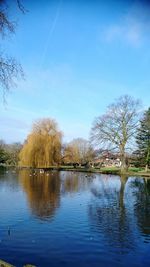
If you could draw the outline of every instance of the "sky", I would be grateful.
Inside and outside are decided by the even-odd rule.
[[[3,99],[2,88],[0,88],[0,138],[8,143],[15,142],[23,142],[31,130],[32,124],[36,119],[43,118],[54,118],[58,123],[60,129],[63,133],[65,142],[71,141],[74,138],[80,137],[88,139],[90,131],[94,118],[105,113],[107,106],[113,102],[122,95],[127,94],[141,100],[143,104],[143,109],[149,108],[150,90],[150,9],[149,1],[114,1],[106,0],[101,1],[67,0],[44,1],[21,0],[27,11],[24,15],[17,9],[16,1],[7,1],[9,8],[9,15],[11,19],[17,21],[16,33],[2,40],[0,47],[4,53],[15,57],[21,64],[24,70],[25,76],[25,80],[17,80],[17,87],[10,90],[6,97],[7,104],[4,104]]]

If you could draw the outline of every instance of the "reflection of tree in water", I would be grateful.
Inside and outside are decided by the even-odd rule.
[[[59,174],[56,172],[43,173],[41,174],[38,172],[32,174],[32,175],[26,170],[21,170],[19,173],[19,179],[22,186],[27,195],[28,200],[32,213],[41,219],[45,219],[53,216],[60,203],[60,181]]]
[[[85,174],[76,173],[70,172],[49,172],[40,174],[39,171],[32,172],[27,170],[21,170],[19,173],[19,180],[23,188],[27,195],[28,200],[32,213],[38,217],[42,219],[48,218],[53,216],[55,211],[59,207],[60,201],[60,194],[71,193],[75,193],[85,190],[91,182],[93,180],[92,175],[88,176],[85,179]],[[59,191],[61,187],[61,192]]]
[[[138,225],[143,234],[148,235],[150,235],[150,179],[146,179],[136,178],[133,182],[132,180],[131,186],[134,190],[135,201],[134,210],[136,217],[137,217]]]
[[[93,180],[93,175],[91,174],[88,175],[84,173],[72,172],[62,172],[61,176],[62,188],[62,193],[78,193],[76,192],[84,191],[89,188],[89,184],[91,184]]]
[[[119,184],[119,179],[112,178],[99,180],[99,184],[92,189],[93,197],[89,207],[89,215],[92,222],[92,226],[96,227],[97,230],[104,235],[104,239],[113,247],[121,249],[122,254],[128,249],[133,248],[134,244],[134,235],[133,231],[134,223],[131,219],[129,214],[125,206],[125,189],[128,178],[126,177],[121,177],[120,180],[121,184]]]

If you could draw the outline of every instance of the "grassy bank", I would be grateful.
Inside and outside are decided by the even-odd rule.
[[[82,171],[94,173],[109,174],[117,175],[121,175],[120,169],[115,167],[109,167],[111,168],[105,167],[101,168],[94,168],[88,169],[82,168],[72,169],[75,171]],[[135,176],[150,177],[150,170],[147,172],[144,171],[146,170],[139,168],[129,168],[127,172],[125,173],[124,174],[124,175],[131,176]]]

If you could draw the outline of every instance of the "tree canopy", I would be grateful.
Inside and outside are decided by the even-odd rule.
[[[5,150],[5,144],[2,139],[1,141],[0,139],[0,164],[2,164],[6,163],[8,156]]]
[[[15,166],[18,165],[19,158],[19,154],[22,147],[23,146],[19,143],[6,144],[3,140],[0,140],[0,164],[7,165]]]
[[[61,159],[61,145],[62,133],[59,131],[58,126],[55,120],[47,118],[48,119],[41,119],[37,121],[33,124],[32,130],[27,139],[20,153],[20,166],[37,167],[41,168],[44,167],[50,167],[48,166],[59,164]]]
[[[138,146],[138,149],[136,153],[138,154],[138,157],[143,165],[145,165],[147,171],[148,166],[150,166],[150,107],[144,114],[143,118],[140,121],[140,125],[137,131],[136,141]]]

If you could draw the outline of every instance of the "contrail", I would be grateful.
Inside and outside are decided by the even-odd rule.
[[[57,22],[58,19],[60,14],[60,11],[62,3],[63,0],[59,0],[58,5],[56,12],[56,14],[52,24],[48,32],[48,35],[47,40],[45,46],[43,50],[43,52],[41,60],[41,68],[43,64],[46,56],[49,44],[50,39],[55,29]]]

